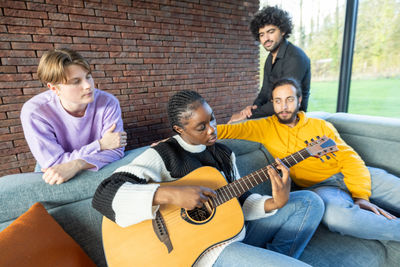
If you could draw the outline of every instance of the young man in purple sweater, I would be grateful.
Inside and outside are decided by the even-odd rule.
[[[32,153],[40,166],[45,182],[51,184],[60,184],[72,178],[79,172],[86,169],[97,170],[110,163],[121,158],[124,154],[124,146],[126,146],[126,134],[123,130],[123,125],[119,103],[113,95],[94,88],[94,84],[89,63],[77,52],[67,49],[56,49],[45,53],[41,58],[38,68],[38,76],[41,82],[50,89],[33,97],[24,104],[21,111],[21,120],[25,137]]]

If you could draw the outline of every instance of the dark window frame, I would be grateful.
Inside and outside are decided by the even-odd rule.
[[[343,39],[341,59],[339,81],[338,95],[337,102],[337,112],[343,112],[347,113],[348,111],[351,78],[354,48],[356,33],[356,29],[358,9],[358,0],[347,0],[346,7],[346,12]]]

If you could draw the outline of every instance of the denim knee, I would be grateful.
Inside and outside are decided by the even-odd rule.
[[[294,196],[294,200],[298,198],[302,204],[300,205],[307,205],[311,208],[311,212],[315,214],[320,214],[321,219],[323,215],[325,210],[325,206],[323,201],[319,195],[312,191],[306,190],[299,190],[301,191],[292,192],[293,196]]]
[[[331,202],[325,206],[325,213],[322,220],[324,223],[331,231],[336,232],[343,233],[349,226],[354,224],[354,215],[356,214],[358,207],[351,203],[335,202]]]

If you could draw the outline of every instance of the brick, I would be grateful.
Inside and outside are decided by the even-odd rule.
[[[94,51],[122,51],[122,47],[121,46],[113,45],[99,45],[95,44],[97,45],[91,45],[91,50]]]
[[[138,14],[139,13],[132,13],[128,12],[128,19],[129,19],[133,20],[135,25],[138,20],[143,21],[148,21],[155,22],[156,20],[156,18],[154,16]]]
[[[93,16],[95,15],[94,9],[88,8],[80,8],[65,6],[60,5],[59,7],[58,5],[58,11],[59,13],[74,14],[82,15]]]
[[[88,44],[54,44],[55,48],[69,48],[80,52],[85,51],[90,51],[90,45]]]
[[[121,38],[121,34],[117,32],[103,31],[95,31],[89,30],[89,36],[93,37],[97,37],[114,38]]]
[[[79,22],[58,21],[45,20],[44,19],[43,23],[45,27],[59,28],[70,29],[81,29],[81,23]]]
[[[108,18],[104,18],[104,22],[105,24],[109,24],[117,26],[118,25],[133,26],[135,25],[134,21],[126,19],[116,19]]]
[[[114,4],[108,4],[100,2],[101,3],[91,3],[86,2],[85,5],[85,7],[90,8],[92,8],[96,10],[98,9],[100,10],[117,11],[117,8],[118,6]]]
[[[5,149],[9,149],[13,147],[13,145],[11,141],[8,141],[4,142],[0,142],[0,150]]]
[[[26,152],[29,151],[29,147],[28,147],[26,142],[25,139],[20,139],[18,140],[14,140],[13,142],[15,147],[18,148],[18,151],[15,152],[19,153],[22,152]]]
[[[40,42],[57,43],[72,43],[72,38],[68,36],[57,36],[39,35],[33,35],[33,38],[34,42]]]
[[[50,30],[48,28],[38,27],[19,26],[8,26],[8,31],[9,33],[26,34],[50,34]]]
[[[95,66],[96,70],[125,70],[125,65],[120,65],[122,64],[116,65],[118,64],[115,64],[111,65],[97,65]]]
[[[78,0],[46,0],[46,3],[50,4],[61,5],[76,7],[80,7],[80,8],[84,7],[82,1]]]
[[[117,58],[116,61],[117,64],[143,64],[144,62],[145,61],[141,58]]]
[[[18,160],[22,160],[33,159],[33,155],[29,152],[30,153],[21,153],[17,154],[17,158]]]
[[[33,165],[23,166],[22,166],[19,168],[20,172],[24,173],[29,172],[33,172],[36,164],[31,164]]]
[[[69,21],[67,20],[76,21],[68,18],[70,17],[67,15],[69,14],[54,13],[49,12],[48,14],[49,20],[56,21]]]
[[[2,58],[1,61],[3,65],[38,65],[39,59],[37,58]],[[0,84],[0,88],[6,88],[1,85]]]
[[[38,81],[29,81],[29,80],[27,81],[9,82],[4,82],[0,83],[0,89],[13,88],[22,88],[33,87],[37,87],[41,86],[41,83]]]
[[[128,46],[130,47],[135,45],[135,41],[134,40],[126,39],[115,39],[109,38],[108,40],[107,38],[107,43],[110,45]]]
[[[10,133],[10,129],[7,127],[2,127],[0,128],[0,132],[1,136],[3,134],[9,134]],[[4,114],[3,112],[2,114]]]
[[[4,163],[17,161],[17,156],[15,155],[12,155],[8,156],[0,157],[0,164],[4,164]]]
[[[22,126],[20,125],[16,125],[18,126],[13,126],[9,127],[10,131],[10,133],[18,133],[23,132]],[[20,115],[20,113],[18,110],[18,114],[17,117],[21,116]]]
[[[82,22],[82,24],[86,23],[97,24],[104,24],[104,19],[103,17],[87,16],[83,15],[79,15],[69,14],[69,20],[73,22]],[[113,26],[112,24],[111,26]]]
[[[85,37],[73,37],[73,43],[77,43],[92,44],[107,44],[107,42],[105,38],[101,38]]]
[[[5,96],[3,97],[2,97],[4,105],[5,104],[11,104],[20,103],[24,103],[32,97],[30,96]]]
[[[47,12],[57,12],[57,6],[55,5],[46,4],[42,3],[37,3],[27,2],[26,5],[27,5],[27,9],[30,10],[43,11],[43,10]]]
[[[32,80],[32,76],[29,74],[0,74],[0,82],[6,81],[7,82],[18,80],[18,81],[25,80]]]
[[[115,28],[117,28],[113,25],[100,24],[88,23],[82,23],[82,29],[92,30],[103,31],[115,31]],[[85,20],[83,21],[87,22],[89,21]],[[88,17],[84,17],[83,19],[87,18]]]
[[[106,52],[100,52],[94,51],[96,52],[88,51],[84,51],[80,52],[81,55],[90,61],[91,61],[90,58],[107,58],[111,57],[108,55],[111,53],[104,51]]]
[[[123,70],[105,70],[105,77],[110,77],[121,76],[123,72],[121,71]]]
[[[0,66],[0,72],[1,74],[6,73],[16,73],[17,71],[17,70],[16,66]]]
[[[39,27],[43,26],[42,24],[42,20],[38,19],[23,18],[11,17],[0,17],[0,24],[10,25],[14,25],[33,26]]]
[[[115,26],[116,31],[119,32],[125,33],[126,32],[132,34],[138,33],[142,33],[144,32],[144,28],[143,27],[131,26],[124,26],[119,25]]]
[[[113,82],[121,83],[122,82],[140,82],[141,80],[141,78],[137,76],[131,76],[129,77],[113,77]]]
[[[35,65],[33,66],[18,66],[17,69],[19,73],[30,73],[35,74],[37,70],[37,66]]]
[[[29,11],[25,10],[15,9],[4,8],[3,13],[4,11],[4,16],[16,17],[31,18],[47,19],[47,13],[45,12]]]
[[[10,43],[8,42],[0,42],[0,49],[10,49],[11,47]]]
[[[0,137],[0,142],[4,141],[8,141],[21,138],[24,138],[23,133],[19,133],[17,134],[2,134]]]
[[[127,16],[125,12],[117,12],[111,11],[99,10],[95,10],[95,15],[98,17],[112,18],[125,19],[127,18]]]
[[[7,8],[24,9],[26,9],[26,6],[24,1],[10,1],[2,0],[4,1],[0,1],[0,7]]]
[[[13,42],[11,43],[12,49],[26,49],[28,46],[30,49],[39,50],[48,50],[53,49],[53,44],[49,43],[31,43],[17,42]]]
[[[84,30],[65,29],[61,28],[52,28],[51,30],[53,35],[58,35],[75,36],[88,36],[88,31]]]
[[[0,41],[8,41],[6,42],[15,41],[32,41],[32,39],[30,35],[14,34],[0,34]]]

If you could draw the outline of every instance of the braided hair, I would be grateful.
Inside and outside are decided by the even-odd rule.
[[[194,91],[184,90],[178,92],[171,97],[168,102],[168,117],[172,128],[176,132],[174,128],[175,125],[184,128],[182,120],[186,120],[190,118],[195,110],[201,106],[206,103],[205,99],[198,93]],[[220,144],[216,144],[206,148],[212,155],[215,160],[218,167],[225,175],[228,181],[230,182],[234,181],[234,177],[233,168],[231,160],[231,156],[232,152],[229,148],[224,145]]]
[[[183,90],[178,92],[172,96],[169,100],[168,105],[168,116],[172,129],[175,124],[183,129],[182,119],[189,119],[193,113],[191,111],[195,110],[206,102],[201,95],[194,91]]]

